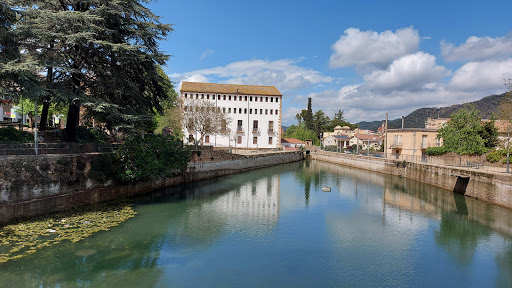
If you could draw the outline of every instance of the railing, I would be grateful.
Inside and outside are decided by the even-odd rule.
[[[236,132],[239,133],[244,133],[243,128],[244,127],[238,126]]]
[[[253,128],[252,133],[255,134],[259,134],[260,132],[258,128]]]
[[[268,133],[270,134],[274,134],[275,132],[273,128],[268,128]]]
[[[392,141],[390,147],[393,148],[401,148],[403,144],[402,141]]]

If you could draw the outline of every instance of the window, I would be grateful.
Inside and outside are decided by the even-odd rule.
[[[280,98],[276,97],[276,102],[279,102],[279,99]]]
[[[252,114],[252,109],[250,109],[249,112],[249,114]]]
[[[260,102],[263,102],[263,97],[260,97]]]
[[[263,111],[262,113],[263,109],[260,109],[260,114],[263,114]]]
[[[209,94],[207,94],[207,98],[209,101]]]
[[[196,94],[196,99],[199,99],[199,96],[200,95]]]
[[[269,121],[268,127],[268,131],[269,133],[273,133],[273,125],[274,127],[273,121]]]
[[[231,95],[229,95],[229,101],[231,101]]]
[[[238,97],[234,96],[234,101],[237,101],[237,98]]]
[[[188,106],[184,106],[184,111],[186,112],[188,108]]]
[[[247,108],[244,108],[244,114],[247,114]]]
[[[253,133],[258,133],[258,120],[254,120],[253,123]]]
[[[206,135],[205,138],[205,143],[207,144],[211,142],[209,142],[210,138],[209,140],[209,135]]]
[[[241,127],[243,124],[243,120],[238,120],[237,125],[239,127]]]
[[[237,144],[242,144],[242,136],[237,136]]]
[[[228,108],[228,113],[231,113],[231,108]]]
[[[245,100],[246,102],[248,97],[246,96],[245,96]]]
[[[242,108],[239,108],[239,114],[242,114]]]
[[[273,111],[274,110],[270,109],[270,115],[273,115]]]
[[[265,109],[265,115],[268,115],[268,109]]]
[[[269,143],[267,144],[272,145],[273,141],[273,137],[269,137]]]
[[[272,103],[274,98],[272,96],[270,99]]]
[[[258,109],[254,109],[255,111],[254,110],[255,114],[258,114],[257,111],[258,113]]]
[[[253,137],[253,144],[257,145],[257,137]]]
[[[204,94],[202,94],[201,97],[201,99],[204,99]]]
[[[187,93],[186,94],[185,92],[184,97],[187,98]]]
[[[268,97],[265,97],[265,102],[268,102]]]
[[[226,113],[226,108],[224,106],[222,109],[222,113]]]
[[[278,115],[278,110],[276,108],[275,113],[275,115]]]
[[[233,110],[234,112],[232,113],[236,114],[237,113],[237,109],[235,107]]]
[[[239,101],[242,101],[242,96],[239,96]]]
[[[223,100],[226,100],[226,95],[223,95]]]

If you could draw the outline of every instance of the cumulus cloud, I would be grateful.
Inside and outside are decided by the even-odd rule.
[[[474,36],[469,37],[465,42],[458,46],[451,43],[441,42],[441,49],[443,58],[448,62],[465,61],[480,61],[502,59],[510,57],[512,54],[512,32],[502,37],[493,38],[489,37],[483,37],[481,38]]]
[[[262,60],[254,60],[240,61],[231,63],[224,66],[198,70],[181,74],[173,74],[174,79],[182,80],[187,77],[214,77],[219,78],[219,83],[253,85],[276,86],[281,92],[305,88],[313,84],[328,83],[333,81],[333,77],[324,76],[318,71],[302,67],[298,65],[299,60],[287,59],[283,59],[274,61]]]
[[[445,76],[449,76],[450,72],[445,67],[437,65],[435,56],[422,52],[418,52],[414,54],[404,56],[396,60],[385,70],[377,70],[364,77],[366,82],[370,85],[372,89],[388,91],[393,90],[397,90],[416,91],[424,88],[424,86],[430,83],[435,82]]]
[[[512,78],[512,59],[508,59],[504,61],[495,61],[473,62],[467,63],[457,70],[451,80],[450,85],[454,88],[464,90],[473,90],[496,89],[504,88],[504,79],[508,79]]]
[[[380,33],[373,31],[362,31],[356,28],[349,28],[345,30],[343,35],[332,46],[333,53],[330,58],[330,67],[337,68],[351,66],[375,66],[384,68],[397,58],[417,51],[420,39],[418,32],[411,27],[398,30],[394,32],[388,30]]]

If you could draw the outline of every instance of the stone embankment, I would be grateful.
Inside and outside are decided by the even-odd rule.
[[[127,197],[153,191],[162,188],[186,182],[201,180],[250,170],[302,160],[304,157],[302,152],[284,152],[248,155],[233,154],[221,151],[202,151],[200,156],[194,156],[184,173],[175,177],[149,182],[126,185],[117,185],[112,181],[98,182],[89,177],[92,161],[98,154],[55,155],[3,157],[0,163],[0,224],[6,223],[16,219],[30,217],[63,210],[78,206],[106,201],[121,197]]]
[[[506,207],[512,209],[512,175],[500,173],[490,173],[487,171],[463,167],[416,163],[379,158],[343,154],[332,152],[317,151],[311,153],[311,159],[320,161],[324,161],[368,170],[403,177],[445,189],[452,192],[460,193],[473,198]]]

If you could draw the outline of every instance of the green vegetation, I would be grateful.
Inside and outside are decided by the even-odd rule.
[[[479,112],[474,105],[466,105],[464,108],[451,115],[451,119],[444,127],[439,130],[438,137],[443,139],[443,146],[447,151],[454,152],[458,154],[484,154],[487,150],[485,147],[485,142],[480,135],[482,128]]]
[[[444,154],[448,152],[450,152],[444,147],[428,147],[425,152],[429,156],[435,156]]]
[[[506,157],[506,151],[504,150],[495,150],[495,151],[488,153],[486,156],[487,161],[491,163],[496,163],[500,161],[505,155]]]
[[[0,227],[0,263],[19,259],[34,253],[38,250],[58,244],[63,241],[77,242],[86,238],[100,231],[107,231],[133,217],[137,214],[133,209],[132,205],[127,203],[112,203],[108,204],[93,205],[73,210],[34,219]]]
[[[8,127],[4,128],[0,128],[0,143],[25,143],[32,142],[34,141],[34,137],[33,135],[29,133],[24,131],[20,131],[12,127]]]
[[[297,125],[292,125],[286,130],[285,134],[285,138],[293,138],[298,139],[302,141],[308,140],[312,140],[313,141],[313,145],[320,145],[321,141],[318,139],[316,134],[313,130],[307,129],[304,123],[300,123]]]
[[[141,182],[160,179],[173,176],[183,171],[186,167],[191,155],[190,150],[184,146],[178,137],[174,136],[155,135],[149,134],[142,139],[137,137],[132,137],[128,140],[114,153],[98,156],[91,164],[91,171],[88,176],[99,181],[105,181],[112,179],[120,183],[126,183]]]
[[[483,123],[481,129],[479,133],[480,137],[484,140],[484,144],[486,148],[492,148],[497,146],[498,144],[498,130],[495,125],[495,121],[496,120],[492,119],[491,120]]]

